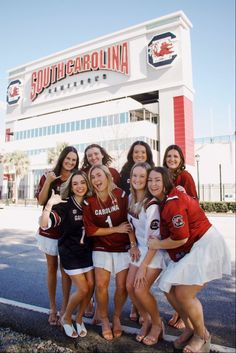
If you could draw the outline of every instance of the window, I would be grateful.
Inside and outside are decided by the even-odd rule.
[[[74,121],[69,124],[71,124],[70,128],[72,132],[73,131],[75,130],[75,121]]]
[[[85,120],[81,120],[81,130],[85,129]]]
[[[56,127],[56,134],[59,134],[60,132],[60,124],[57,124]]]
[[[96,118],[92,118],[91,121],[92,119],[92,128],[96,128]]]
[[[70,123],[68,123],[70,122],[66,123],[66,132],[70,132]]]
[[[76,121],[76,130],[80,130],[80,121]]]
[[[103,116],[102,119],[102,126],[107,126],[107,116]]]
[[[62,123],[61,126],[61,133],[64,133],[65,131],[65,123]]]

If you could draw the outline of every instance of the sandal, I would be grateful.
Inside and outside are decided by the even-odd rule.
[[[140,333],[136,335],[136,341],[138,342],[142,342],[145,337],[147,334],[150,328],[151,324],[149,321],[148,325],[143,326],[145,325],[143,324],[139,332]]]
[[[69,337],[73,338],[77,338],[78,336],[78,335],[72,323],[70,324],[64,322],[63,318],[61,318],[61,324],[64,330],[66,335]]]
[[[76,322],[76,325],[78,336],[82,337],[81,338],[86,336],[87,334],[87,330],[83,322],[83,320],[81,324],[80,324]]]
[[[207,339],[203,338],[202,338],[196,334],[195,333],[187,345],[184,347],[183,352],[184,353],[209,353],[210,351],[211,340],[211,336],[210,333]],[[197,350],[196,351],[196,347],[197,343],[201,343],[201,344]],[[194,346],[195,344],[195,348]]]
[[[104,320],[101,320],[102,328],[102,335],[104,339],[108,341],[112,341],[113,339],[113,334],[111,329],[110,326],[108,318]],[[107,323],[108,321],[109,327],[108,329],[106,326],[106,329],[104,328],[105,324],[105,322]]]
[[[162,321],[161,326],[161,328],[160,326],[158,330],[159,332],[158,337],[155,337],[150,334],[146,335],[142,341],[145,345],[150,346],[155,344],[158,343],[159,340],[163,339],[164,331],[164,325]]]
[[[139,315],[135,306],[134,305],[133,303],[131,306],[130,316],[129,314],[129,316],[130,320],[136,322],[138,320],[139,316]]]
[[[183,321],[177,312],[175,312],[172,316],[168,323],[168,325],[174,328],[179,329],[184,329],[185,327],[185,325]]]
[[[178,350],[178,349],[181,350],[186,346],[192,337],[193,335],[193,331],[189,329],[190,330],[186,329],[186,331],[184,331],[182,335],[181,335],[173,342],[174,348]]]
[[[94,315],[94,306],[93,299],[91,299],[88,305],[87,306],[87,307],[84,313],[84,316],[88,318],[92,318]]]
[[[50,325],[55,326],[58,324],[58,319],[57,312],[50,309],[49,312],[49,314],[48,321]]]
[[[122,330],[120,321],[119,317],[115,315],[113,316],[113,321],[112,327],[113,333],[114,338],[118,338],[122,336]],[[116,316],[116,320],[115,319],[114,321],[114,317]],[[116,325],[115,325],[115,321],[118,324]],[[115,326],[118,326],[117,327],[116,329]]]

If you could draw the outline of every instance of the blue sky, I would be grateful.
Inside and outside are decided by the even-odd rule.
[[[37,1],[27,0],[1,1],[0,13],[0,137],[4,129],[5,106],[8,70],[26,63],[90,40],[179,10],[184,12],[193,25],[191,32],[192,47],[193,79],[195,92],[194,101],[194,117],[195,137],[212,136],[230,134],[234,133],[235,127],[235,0],[151,0],[147,1],[129,0],[120,0],[115,2],[110,0],[93,0],[89,1],[73,0],[41,0]]]

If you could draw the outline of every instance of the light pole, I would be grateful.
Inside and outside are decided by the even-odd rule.
[[[221,164],[219,164],[219,172],[220,186],[220,200],[221,202],[223,198],[222,197],[222,175],[221,168]]]
[[[200,155],[198,154],[196,154],[195,157],[197,169],[197,181],[198,197],[200,201],[200,184],[199,171],[199,167]]]

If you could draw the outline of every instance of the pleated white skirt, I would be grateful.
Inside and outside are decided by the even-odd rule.
[[[177,262],[172,261],[169,257],[169,260],[166,270],[162,271],[158,281],[158,287],[163,291],[168,293],[172,286],[181,285],[203,285],[208,282],[213,280],[222,278],[224,274],[227,275],[231,275],[231,263],[230,252],[223,237],[216,228],[212,226],[204,235],[201,239],[194,244],[190,252]]]

